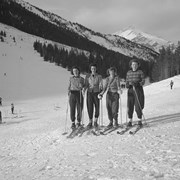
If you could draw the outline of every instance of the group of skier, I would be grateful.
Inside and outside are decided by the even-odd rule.
[[[100,101],[103,97],[103,96],[106,91],[106,106],[108,114],[109,121],[108,128],[114,127],[118,127],[119,98],[122,93],[122,90],[120,84],[120,80],[117,74],[117,71],[115,67],[110,67],[107,71],[107,77],[103,84],[102,76],[97,73],[97,68],[96,64],[90,64],[90,72],[85,78],[81,77],[80,73],[80,69],[76,66],[73,67],[71,72],[73,77],[70,77],[68,89],[69,100],[70,108],[70,115],[72,123],[71,129],[74,129],[82,126],[82,113],[85,93],[87,90],[87,110],[89,118],[89,122],[86,128],[90,129],[94,127],[96,128],[99,126],[98,121],[99,116],[100,112]],[[143,86],[145,82],[143,71],[139,69],[140,65],[139,61],[136,59],[132,59],[129,64],[131,69],[127,72],[126,81],[126,87],[128,88],[127,97],[127,113],[129,120],[127,124],[128,128],[132,126],[132,120],[134,108],[134,106],[139,120],[138,123],[139,126],[142,126],[142,111],[144,107],[144,95]],[[77,110],[77,123],[75,123],[76,116],[75,115]]]

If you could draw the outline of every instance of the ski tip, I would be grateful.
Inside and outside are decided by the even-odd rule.
[[[62,135],[67,135],[68,133],[69,132],[66,132],[62,133]]]

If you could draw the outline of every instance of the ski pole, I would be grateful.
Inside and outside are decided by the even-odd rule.
[[[145,124],[147,124],[146,121],[145,117],[143,113],[142,107],[139,100],[137,93],[134,87],[133,88],[133,89],[135,93],[136,98],[138,102],[138,104],[141,110],[143,118],[145,122]]]
[[[101,98],[100,102],[101,100],[101,124],[103,127],[103,103]]]
[[[65,135],[68,133],[67,130],[67,120],[68,116],[69,102],[69,94],[68,97],[67,105],[66,109],[66,113],[65,126],[65,132],[62,134]]]
[[[82,90],[80,90],[80,116],[82,124],[83,126],[84,120],[84,98],[82,98],[83,94],[82,96]]]
[[[126,112],[126,125],[128,122],[127,118],[128,120],[128,109],[129,111],[128,106],[128,89],[127,91],[127,99]]]
[[[122,105],[121,96],[121,92],[119,93],[120,99],[120,111],[121,123],[121,127],[122,125]]]

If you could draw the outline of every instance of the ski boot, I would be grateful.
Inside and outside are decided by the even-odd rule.
[[[87,124],[87,129],[92,129],[93,126],[92,121],[91,119],[88,125]]]
[[[97,128],[98,128],[98,118],[95,118],[94,123],[94,127]]]
[[[118,127],[119,125],[117,120],[115,120],[114,125],[114,127]]]
[[[138,126],[141,127],[143,126],[142,121],[140,119],[138,122]]]
[[[76,127],[75,122],[72,122],[71,128],[73,131]]]
[[[132,127],[132,122],[130,120],[127,125],[127,127]]]
[[[106,128],[109,129],[113,127],[113,122],[111,120],[110,122]]]
[[[77,128],[80,128],[81,127],[81,123],[79,122],[76,124]]]

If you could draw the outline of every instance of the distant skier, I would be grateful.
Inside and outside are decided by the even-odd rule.
[[[170,82],[170,86],[171,90],[172,90],[174,83],[172,79]]]
[[[102,76],[97,73],[97,65],[95,64],[91,64],[90,67],[91,74],[86,75],[85,82],[85,86],[84,93],[87,88],[87,107],[89,118],[89,125],[88,123],[87,128],[91,129],[93,126],[93,116],[94,106],[95,108],[95,113],[94,118],[95,116],[94,123],[94,127],[97,128],[98,126],[99,109],[100,105],[100,101],[98,97],[98,94],[101,92],[102,88]]]
[[[14,114],[14,105],[15,104],[11,103],[11,113]]]
[[[113,126],[113,119],[114,121],[114,126],[117,127],[118,125],[118,120],[119,102],[119,93],[121,93],[120,80],[118,76],[117,75],[117,71],[115,67],[111,67],[107,70],[107,74],[110,75],[106,78],[105,83],[103,90],[99,95],[101,98],[106,91],[107,89],[106,100],[106,106],[108,114],[109,121],[110,121],[107,127],[108,128],[114,127]]]
[[[77,127],[80,127],[81,125],[82,112],[83,106],[83,101],[82,90],[84,86],[84,78],[80,76],[80,69],[78,67],[74,66],[71,71],[72,77],[70,77],[68,89],[69,100],[70,108],[70,115],[72,123],[72,124],[71,128],[74,129],[76,128],[75,120],[76,108],[77,110]]]
[[[127,126],[131,127],[132,126],[132,122],[134,107],[135,105],[135,109],[139,120],[138,123],[139,126],[142,126],[142,111],[144,107],[144,95],[143,86],[145,82],[143,70],[139,70],[140,62],[136,59],[132,59],[129,64],[132,69],[127,72],[126,81],[126,86],[128,89],[128,105],[127,103],[129,121],[127,125]]]
[[[2,124],[2,115],[0,110],[0,124]]]

